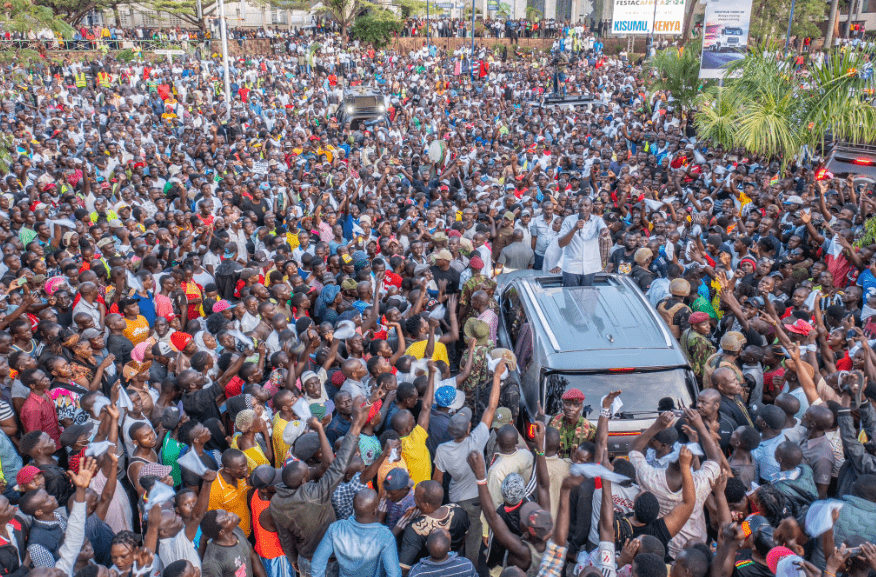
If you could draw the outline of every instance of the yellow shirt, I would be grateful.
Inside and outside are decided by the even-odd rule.
[[[402,457],[407,467],[410,477],[415,484],[431,479],[432,473],[432,461],[426,445],[428,434],[420,425],[416,425],[409,435],[400,439],[402,451]]]
[[[123,331],[123,335],[131,341],[134,346],[135,346],[144,341],[149,337],[150,329],[148,322],[142,315],[139,315],[136,320],[132,321],[125,318],[126,327]]]
[[[429,340],[425,339],[411,344],[404,354],[413,356],[418,359],[423,359],[428,341]],[[436,361],[443,361],[448,364],[450,364],[446,347],[442,342],[435,342],[431,360]]]
[[[301,421],[296,420],[291,422],[281,418],[278,411],[274,416],[272,427],[272,440],[275,458],[277,462],[277,466],[283,467],[283,461],[288,452],[291,447],[283,441],[283,434],[287,426],[291,424],[295,427],[301,427]]]
[[[247,459],[248,472],[251,474],[256,467],[260,465],[271,465],[269,460],[259,445],[258,445],[242,451]],[[237,443],[239,436],[239,434],[232,439],[231,447],[237,449],[241,450]]]
[[[240,518],[239,526],[248,537],[251,533],[250,512],[246,499],[247,495],[248,486],[245,480],[238,481],[236,486],[226,483],[220,472],[211,487],[208,510],[225,510],[237,514]]]

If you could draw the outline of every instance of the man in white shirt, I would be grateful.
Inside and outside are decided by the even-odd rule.
[[[579,206],[579,212],[577,216],[566,218],[560,231],[558,241],[559,246],[563,249],[562,266],[563,287],[580,286],[591,286],[597,272],[602,271],[602,262],[599,245],[599,235],[608,234],[608,228],[604,221],[601,217],[592,215],[592,201],[588,198],[583,198]]]

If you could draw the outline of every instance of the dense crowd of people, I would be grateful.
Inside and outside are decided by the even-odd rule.
[[[113,60],[20,64],[0,70],[0,132],[9,139],[11,161],[0,183],[0,567],[4,576],[193,577],[572,575],[663,577],[863,576],[876,569],[876,444],[874,329],[876,325],[876,255],[866,220],[876,213],[872,180],[828,177],[796,159],[766,159],[699,140],[689,111],[679,109],[670,94],[648,89],[648,70],[582,45],[558,60],[540,53],[502,60],[479,47],[474,55],[425,48],[401,54],[319,36],[290,39],[287,53],[232,61],[230,107],[225,106],[220,59],[211,53],[162,63]],[[636,398],[637,390],[594,391],[586,378],[563,390],[555,409],[520,428],[519,401],[532,354],[532,327],[517,326],[517,309],[499,304],[503,274],[529,270],[559,277],[571,295],[583,295],[607,273],[630,276],[662,317],[689,360],[699,396],[687,407],[668,399],[642,399],[653,418],[621,456],[607,450],[618,403]],[[386,119],[345,121],[338,104],[347,86],[362,86],[383,94]],[[552,81],[597,100],[571,108],[546,104]]]

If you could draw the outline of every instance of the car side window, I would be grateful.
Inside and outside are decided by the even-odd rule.
[[[532,358],[533,343],[532,327],[522,305],[520,297],[516,286],[512,285],[505,293],[503,300],[503,313],[507,332],[518,362],[518,370],[522,375],[526,370]]]

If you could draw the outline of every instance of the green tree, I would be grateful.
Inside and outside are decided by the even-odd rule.
[[[830,134],[835,139],[861,142],[871,140],[876,128],[876,109],[872,105],[872,81],[859,73],[873,56],[872,52],[844,53],[829,51],[822,64],[812,63],[805,83],[795,76],[793,58],[779,59],[765,54],[762,46],[750,52],[742,59],[730,65],[724,88],[706,92],[697,99],[698,109],[694,124],[701,136],[730,148],[742,147],[750,153],[762,155],[786,163],[792,161],[804,145],[812,146],[824,143]]]
[[[536,22],[540,21],[543,17],[543,13],[534,6],[530,5],[526,6],[525,18],[531,22]]]
[[[353,37],[363,42],[370,43],[377,47],[382,47],[389,43],[395,34],[401,31],[402,27],[402,21],[392,12],[385,9],[375,9],[357,17],[353,25],[352,31]]]
[[[755,0],[752,7],[751,34],[759,40],[785,38],[790,12],[791,2],[784,0]],[[819,38],[823,35],[818,27],[826,21],[829,4],[823,0],[797,0],[795,6],[791,32],[792,36]]]
[[[372,8],[377,8],[377,6],[368,0],[323,0],[323,6],[320,12],[329,15],[341,26],[341,32],[342,42],[346,43],[347,33],[347,29],[354,20],[367,9]]]
[[[425,15],[427,3],[425,1],[417,0],[396,0],[393,5],[398,7],[401,12],[401,18],[405,19],[418,16]],[[430,12],[435,9],[434,4],[428,8],[430,8]]]
[[[0,12],[0,25],[3,29],[15,32],[28,32],[34,30],[50,29],[55,33],[65,37],[71,37],[74,32],[68,21],[58,16],[50,6],[38,5],[32,0],[5,0],[3,12]]]
[[[702,84],[699,77],[701,42],[695,41],[689,43],[681,49],[671,47],[657,52],[649,64],[652,71],[656,73],[649,87],[654,91],[661,90],[667,91],[674,96],[686,110],[693,106]]]
[[[509,18],[511,14],[511,6],[507,3],[503,2],[498,5],[497,16],[504,18]]]
[[[162,12],[178,18],[189,24],[199,27],[202,31],[206,31],[208,27],[207,22],[208,20],[219,16],[218,4],[216,0],[201,0],[202,13],[202,17],[198,19],[197,4],[197,0],[151,0],[150,5],[152,9],[158,12]]]

